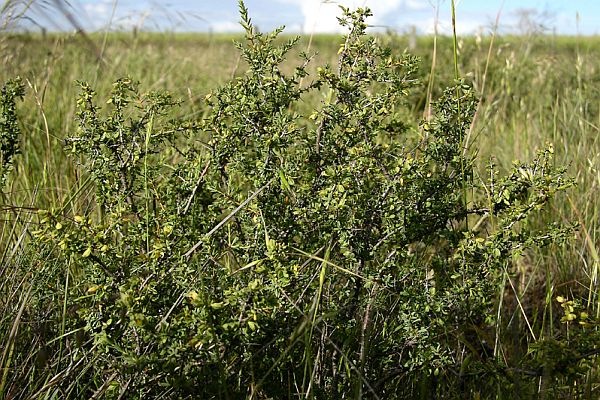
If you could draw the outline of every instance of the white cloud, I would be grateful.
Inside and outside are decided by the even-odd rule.
[[[80,2],[82,8],[84,12],[84,28],[87,30],[102,30],[106,29],[113,30],[130,30],[135,27],[142,28],[146,20],[151,14],[149,10],[142,11],[134,8],[122,7],[117,6],[113,11],[114,4],[114,0],[103,0],[94,2]]]
[[[83,3],[82,6],[86,14],[94,29],[98,29],[108,22],[112,10],[112,6],[111,1],[98,1],[100,2],[87,3]]]
[[[228,21],[217,21],[215,22],[211,22],[210,27],[213,31],[218,33],[221,32],[237,32],[242,30],[242,28],[238,22]]]
[[[405,0],[403,3],[406,8],[411,11],[421,11],[431,9],[431,4],[423,0]]]
[[[467,19],[457,22],[456,30],[458,36],[476,34],[481,28],[485,26],[485,23],[478,19],[473,18],[471,19]],[[419,32],[427,34],[434,34],[436,21],[434,17],[422,18],[424,19],[414,20],[413,24]],[[452,24],[450,19],[446,19],[440,18],[437,22],[437,33],[441,35],[452,35]]]
[[[83,8],[90,18],[107,17],[110,11],[110,4],[106,2],[99,2],[97,3],[83,3]]]
[[[385,20],[389,13],[422,11],[431,8],[430,4],[424,0],[338,0],[334,1],[320,0],[278,0],[279,2],[297,5],[300,9],[304,19],[302,29],[304,33],[321,32],[327,32],[332,33],[345,31],[340,27],[336,17],[341,15],[340,5],[353,9],[360,7],[369,7],[372,11],[374,15],[367,21],[371,25],[379,25]]]

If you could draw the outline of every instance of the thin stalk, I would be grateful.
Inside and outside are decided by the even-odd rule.
[[[453,42],[453,54],[454,64],[455,78],[457,81],[460,77],[458,63],[458,49],[456,29],[456,19],[455,4],[455,0],[451,1],[452,20]],[[459,88],[457,87],[458,110],[460,113],[460,105]]]
[[[485,93],[489,67],[492,55],[493,46],[494,44],[499,24],[500,17],[504,6],[504,1],[503,1],[499,10],[496,17],[488,49],[484,71],[482,76],[482,80],[481,89],[479,95],[479,101],[472,121],[466,138],[463,150],[463,156],[465,156],[474,127],[480,112]]]
[[[110,19],[109,20],[108,25],[106,28],[100,53],[100,57],[101,61],[103,59],[107,44],[110,25],[111,25],[115,15],[117,6],[118,4],[118,0],[114,0],[113,2]]]
[[[428,81],[427,90],[426,103],[424,113],[424,119],[427,120],[431,119],[432,107],[431,108],[433,93],[433,88],[435,76],[435,72],[437,61],[437,43],[438,33],[439,11],[439,2],[435,8],[434,29],[432,59],[430,73]]]
[[[312,349],[312,338],[314,334],[314,329],[317,322],[317,313],[321,302],[327,269],[327,261],[330,255],[331,245],[326,248],[324,259],[321,264],[321,269],[319,277],[319,288],[314,300],[313,306],[311,308],[310,314],[312,314],[310,328],[307,332],[306,343],[306,352],[305,356],[306,360],[303,382],[303,387],[306,387],[306,380],[309,374],[311,378],[308,384],[308,388],[306,391],[306,398],[309,398],[310,394],[310,390],[314,376],[313,372],[314,368],[311,355]]]
[[[150,207],[150,199],[148,187],[148,152],[152,130],[153,130],[154,118],[154,112],[150,116],[149,122],[147,126],[145,140],[144,165],[144,183],[145,209],[145,219],[146,233],[145,237],[146,245],[146,250],[147,254],[150,250],[149,235]]]
[[[26,306],[32,289],[32,285],[29,285],[28,289],[21,300],[21,304],[13,322],[11,330],[8,336],[0,362],[0,366],[2,367],[2,375],[0,379],[0,398],[3,398],[4,393],[8,380],[8,376],[10,369],[10,365],[12,361],[14,352],[14,348],[17,337],[22,316]]]
[[[64,292],[62,310],[62,315],[60,331],[60,335],[62,336],[65,334],[66,326],[67,311],[68,297],[69,285],[70,269],[70,265],[67,265],[67,268],[65,270],[65,277]],[[59,354],[58,359],[62,358],[63,349],[63,345],[65,342],[61,340],[59,344]]]
[[[457,116],[459,127],[461,124],[461,105],[460,90],[461,88],[459,84],[460,74],[458,64],[458,49],[456,29],[456,13],[455,0],[451,0],[452,18],[453,44],[453,53],[456,90],[457,110]],[[463,200],[465,209],[467,208],[468,200],[468,195],[466,185],[465,166],[464,157],[461,157],[461,174],[463,181]],[[464,133],[461,131],[460,141],[463,153],[466,151]],[[465,222],[466,230],[469,230],[468,214],[465,214]]]

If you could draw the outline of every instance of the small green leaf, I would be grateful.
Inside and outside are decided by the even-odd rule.
[[[85,258],[89,257],[90,256],[92,252],[92,248],[90,247],[89,247],[83,252],[82,256]]]

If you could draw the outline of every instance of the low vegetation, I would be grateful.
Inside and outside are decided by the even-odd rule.
[[[368,9],[342,10],[346,36],[305,38],[284,37],[281,30],[260,34],[239,2],[244,36],[236,39],[237,54],[228,38],[201,35],[186,37],[114,34],[99,39],[25,34],[0,36],[3,86],[0,101],[0,151],[4,215],[0,244],[0,398],[320,398],[596,398],[599,378],[596,363],[599,339],[597,207],[592,200],[598,187],[598,48],[596,40],[540,37],[471,39],[455,43],[439,37],[433,55],[428,38],[421,38],[413,56],[403,51],[405,37],[366,34]]]

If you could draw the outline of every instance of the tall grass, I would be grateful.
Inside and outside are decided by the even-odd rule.
[[[76,80],[89,80],[101,95],[108,93],[115,78],[128,75],[141,80],[146,88],[167,88],[185,100],[180,114],[201,117],[204,111],[201,101],[209,89],[230,78],[238,69],[239,60],[231,45],[231,36],[192,34],[174,36],[144,33],[134,36],[124,33],[89,36],[103,51],[102,63],[81,37],[61,34],[42,37],[31,33],[16,35],[4,33],[0,37],[0,82],[19,74],[27,81],[28,95],[20,107],[23,135],[21,143],[22,152],[3,197],[3,218],[1,234],[0,297],[0,398],[35,398],[37,393],[53,394],[51,389],[69,369],[78,368],[80,379],[69,385],[71,392],[54,394],[76,396],[90,371],[87,366],[69,364],[69,353],[76,350],[63,346],[63,338],[71,334],[63,322],[70,311],[64,306],[72,272],[69,265],[54,265],[50,250],[30,246],[30,231],[35,228],[37,208],[71,208],[76,215],[96,212],[88,182],[66,159],[62,141],[74,131]],[[553,142],[557,164],[566,166],[579,183],[564,202],[557,202],[543,218],[580,223],[575,239],[562,246],[534,252],[514,261],[515,271],[506,275],[506,286],[499,291],[497,327],[488,337],[500,363],[516,368],[527,345],[554,334],[560,328],[557,295],[579,300],[596,315],[600,317],[599,272],[600,225],[600,132],[600,38],[532,36],[525,37],[419,38],[415,52],[423,58],[421,81],[430,83],[429,89],[412,95],[410,107],[414,115],[428,115],[429,102],[460,74],[481,90],[481,101],[468,145],[475,146],[483,161],[491,159],[507,170],[515,159],[530,159],[537,149]],[[335,62],[338,41],[327,35],[314,35],[299,47],[317,49],[319,61]],[[589,388],[585,392],[561,391],[597,399],[598,371],[594,368],[584,382],[576,382]],[[401,50],[407,46],[408,38],[392,36],[382,37]],[[319,303],[316,297],[313,318],[317,317]],[[307,104],[319,98],[306,98]]]

